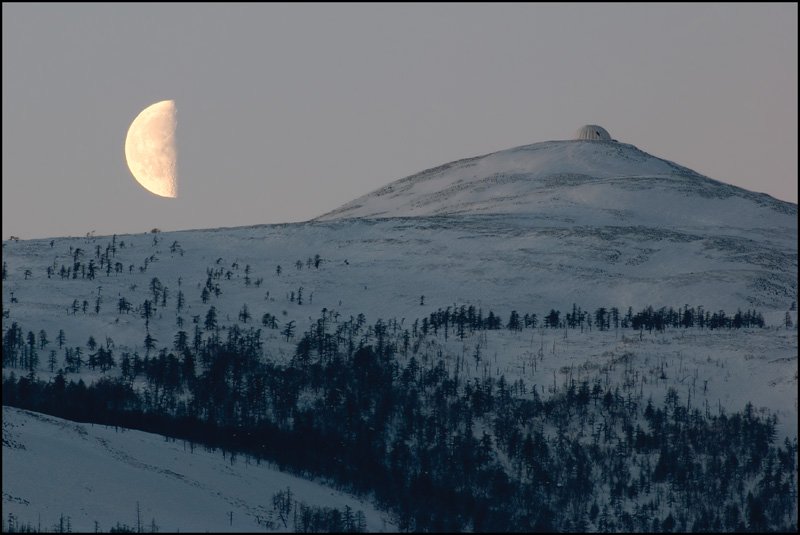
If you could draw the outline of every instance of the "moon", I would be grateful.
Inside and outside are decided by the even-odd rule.
[[[175,100],[165,100],[153,104],[142,110],[129,127],[125,143],[125,155],[127,164],[132,174],[139,184],[152,193],[164,197],[177,198],[177,153],[175,144],[176,116]]]

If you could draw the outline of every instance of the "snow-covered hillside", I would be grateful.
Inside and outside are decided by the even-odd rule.
[[[393,182],[317,218],[321,220],[364,217],[411,217],[460,214],[523,214],[555,223],[563,222],[573,225],[645,225],[669,228],[676,226],[705,228],[710,226],[767,229],[779,232],[796,226],[796,205],[710,179],[682,166],[650,155],[629,144],[607,141],[570,140],[542,142],[449,163]]]
[[[86,359],[90,339],[113,352],[118,365],[123,353],[143,355],[175,350],[181,332],[190,339],[239,327],[259,327],[265,358],[285,363],[294,355],[299,337],[323,316],[334,327],[362,314],[368,324],[391,319],[397,341],[414,326],[415,354],[428,369],[442,362],[448,373],[457,371],[465,376],[522,379],[545,399],[571,381],[601,381],[605,389],[624,384],[629,392],[660,401],[670,388],[709,414],[742,410],[746,403],[778,415],[780,437],[797,436],[797,206],[718,182],[624,144],[608,141],[551,141],[447,164],[392,183],[308,223],[3,242],[3,331],[16,324],[38,353],[38,376],[48,378],[66,365],[65,351],[79,348]],[[576,305],[591,316],[599,308],[638,312],[647,307],[734,312],[752,310],[762,313],[767,327],[709,331],[696,327],[660,333],[611,328],[600,330],[534,327],[521,330],[482,330],[459,337],[442,333],[416,334],[416,324],[437,311],[464,305],[499,316],[504,326],[512,311],[544,317],[552,308],[566,314]],[[4,426],[4,508],[15,502],[28,462],[13,477],[6,478]],[[103,371],[83,366],[80,372],[67,372],[67,380],[120,376],[118,367]],[[92,444],[95,449],[118,435],[106,429]],[[54,421],[13,414],[35,428]],[[168,514],[156,513],[157,521],[167,527]],[[61,502],[43,500],[55,514]],[[121,510],[103,521],[126,518]],[[261,502],[241,498],[252,508]]]
[[[212,305],[223,322],[235,322],[244,305],[257,325],[266,312],[277,317],[280,327],[293,320],[300,333],[326,308],[345,318],[363,313],[370,319],[398,317],[411,321],[437,308],[470,303],[507,317],[511,310],[545,313],[552,307],[563,311],[574,303],[593,312],[597,307],[702,306],[709,311],[758,308],[770,324],[779,324],[797,295],[797,231],[775,232],[763,230],[663,228],[639,225],[608,227],[542,223],[522,216],[464,216],[443,218],[365,219],[256,227],[117,236],[110,274],[98,266],[113,238],[102,237],[4,242],[4,257],[9,275],[3,284],[4,326],[16,321],[27,331],[45,330],[52,341],[63,328],[70,346],[86,343],[90,335],[101,341],[110,336],[120,349],[142,350],[146,331],[141,306],[149,299],[156,309],[148,330],[162,345],[171,346],[179,316],[190,333],[195,315],[201,323]],[[73,268],[76,255],[81,266],[76,278],[58,275],[62,267]],[[154,280],[168,290],[165,306],[162,291],[156,304],[151,286]],[[214,289],[204,304],[202,297],[210,272]],[[99,267],[93,280],[84,273],[90,262]],[[180,312],[176,304],[179,291],[185,302]],[[123,298],[132,308],[119,309]],[[291,297],[302,292],[302,304]]]
[[[796,206],[702,177],[689,170],[618,142],[554,141],[522,147],[448,164],[394,183],[353,203],[361,205],[308,223],[156,233],[3,242],[3,259],[9,277],[3,281],[4,329],[16,321],[25,332],[45,331],[53,349],[58,330],[64,330],[67,346],[84,346],[91,335],[100,343],[110,337],[117,350],[144,353],[146,331],[163,347],[171,348],[177,330],[191,331],[214,306],[221,324],[247,325],[238,318],[246,306],[250,325],[261,326],[265,313],[275,317],[277,329],[264,329],[268,352],[280,359],[293,353],[293,344],[279,333],[292,320],[299,335],[326,310],[344,319],[364,313],[368,321],[395,318],[409,323],[439,308],[469,303],[506,318],[512,310],[535,313],[569,309],[573,303],[592,313],[597,307],[666,307],[701,306],[708,311],[758,308],[770,326],[782,325],[785,313],[797,299],[797,229]],[[414,206],[425,206],[424,214],[465,212],[460,215],[350,219],[356,215],[414,215]],[[152,302],[154,314],[147,322],[141,315],[145,301]],[[488,214],[465,201],[485,198]],[[45,369],[46,352],[39,356]]]
[[[256,464],[254,460],[231,456],[180,441],[166,441],[159,435],[98,425],[82,424],[15,408],[3,407],[3,426],[2,477],[4,523],[12,514],[17,522],[50,531],[68,516],[72,532],[108,531],[119,523],[137,528],[137,504],[139,508],[139,523],[149,532],[153,520],[162,532],[237,532],[294,531],[292,517],[283,520],[273,504],[273,495],[291,489],[293,499],[310,507],[350,508],[353,515],[362,510],[368,531],[394,531],[394,526],[368,504],[326,486],[280,472],[264,463]]]

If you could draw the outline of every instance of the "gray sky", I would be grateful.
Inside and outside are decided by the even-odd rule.
[[[613,137],[722,181],[797,203],[798,4],[299,4],[2,4],[2,219],[4,239],[140,232],[305,221],[396,179],[449,161],[541,141],[570,138],[580,125],[602,124]],[[142,109],[165,98],[177,101],[179,199],[155,197],[136,183],[125,164],[124,143],[128,126]]]

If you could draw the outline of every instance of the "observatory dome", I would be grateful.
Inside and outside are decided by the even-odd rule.
[[[612,139],[607,130],[600,126],[596,125],[585,125],[578,129],[575,138],[577,140],[598,140],[611,141]]]

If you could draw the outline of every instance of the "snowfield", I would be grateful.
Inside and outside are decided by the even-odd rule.
[[[137,528],[137,503],[141,525],[149,532],[153,519],[161,532],[233,532],[294,531],[291,518],[285,525],[272,506],[272,495],[290,488],[296,499],[310,506],[346,508],[363,511],[369,531],[394,531],[394,526],[386,517],[364,502],[320,484],[286,474],[265,464],[208,450],[199,446],[192,448],[182,441],[167,441],[161,436],[133,430],[72,422],[28,411],[3,406],[3,510],[5,518],[11,513],[19,520],[50,531],[59,524],[61,514],[69,516],[72,532],[93,532],[98,524],[100,531],[108,531],[118,523]]]

